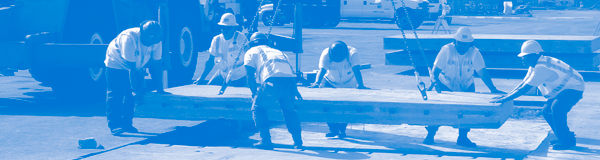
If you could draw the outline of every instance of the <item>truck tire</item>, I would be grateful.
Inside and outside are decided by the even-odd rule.
[[[408,16],[406,14],[403,8],[398,8],[395,15],[396,17],[396,21],[395,21],[398,27],[404,30],[408,30],[413,29],[411,25],[411,21],[414,28],[415,29],[417,29],[423,22],[423,18],[417,15],[414,10],[410,8],[406,8],[406,12],[408,12]],[[409,15],[410,17],[410,23],[408,17]]]
[[[172,87],[186,85],[192,83],[192,79],[196,68],[198,52],[199,47],[196,38],[200,38],[197,35],[200,30],[196,28],[196,24],[193,18],[189,16],[183,16],[186,15],[192,15],[191,11],[172,8],[170,15],[170,31],[169,35],[171,56],[170,59],[171,70],[168,71],[168,87]],[[164,55],[170,55],[168,54],[163,54]]]
[[[339,26],[340,21],[340,17],[338,16],[330,16],[329,18],[328,16],[324,22],[324,27],[329,28],[335,28],[338,24]]]

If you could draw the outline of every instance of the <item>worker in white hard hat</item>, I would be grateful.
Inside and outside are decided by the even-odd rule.
[[[347,88],[368,89],[370,88],[364,86],[360,66],[359,54],[356,48],[347,45],[342,41],[336,41],[329,48],[324,49],[320,57],[319,66],[320,70],[314,83],[309,88]],[[327,137],[331,137],[346,138],[346,130],[348,123],[327,123],[330,132],[325,135]]]
[[[494,98],[493,103],[502,103],[510,101],[526,93],[534,87],[537,87],[544,97],[548,99],[542,111],[545,119],[551,127],[558,139],[550,142],[555,150],[564,150],[576,146],[575,134],[571,132],[567,124],[567,115],[574,105],[580,100],[585,89],[585,83],[583,77],[574,69],[564,62],[556,58],[539,54],[543,51],[541,46],[537,41],[529,40],[522,45],[521,52],[518,56],[522,58],[523,64],[528,68],[528,72],[524,80],[514,89],[508,94]]]
[[[235,86],[239,87],[246,86],[246,80],[245,78],[246,72],[243,66],[244,58],[244,54],[248,47],[243,46],[247,40],[246,36],[242,33],[236,30],[239,25],[236,21],[236,17],[230,13],[225,13],[218,24],[221,26],[222,33],[214,37],[211,43],[211,46],[209,50],[210,56],[206,62],[204,71],[198,79],[193,83],[200,85],[204,84],[215,85],[222,85],[228,76],[230,79],[229,86]],[[214,67],[218,69],[214,76],[206,83],[205,79]]]
[[[302,148],[301,130],[300,121],[295,110],[295,99],[303,100],[297,88],[294,70],[289,62],[289,58],[282,52],[273,48],[267,36],[260,32],[256,32],[250,37],[251,41],[250,46],[252,47],[245,55],[246,57],[244,63],[247,73],[249,90],[251,90],[253,99],[252,112],[255,123],[261,137],[261,141],[254,146],[261,149],[273,149],[269,127],[267,112],[272,106],[279,104],[285,120],[288,131],[291,133],[295,148]],[[256,79],[261,83],[257,86]]]
[[[489,74],[486,69],[484,59],[479,51],[473,44],[474,39],[469,28],[465,27],[460,27],[454,36],[455,42],[444,45],[438,54],[434,63],[433,70],[432,86],[439,92],[444,91],[475,92],[474,78],[474,74],[476,71],[482,80],[492,93],[505,93],[495,88],[493,83]],[[459,128],[459,136],[457,140],[457,145],[471,147],[475,147],[476,144],[470,141],[467,135],[471,128]],[[440,126],[428,126],[427,128],[428,134],[423,143],[428,144],[434,144],[434,137],[439,127]]]
[[[106,110],[108,125],[113,135],[118,135],[125,132],[135,133],[139,131],[133,126],[134,108],[136,104],[143,101],[144,93],[141,83],[143,79],[142,74],[146,72],[144,68],[150,68],[152,78],[157,86],[157,92],[162,93],[166,93],[162,88],[162,75],[163,71],[162,66],[162,29],[159,23],[155,21],[149,20],[141,23],[139,27],[132,28],[122,31],[115,39],[111,41],[106,52],[106,58],[104,62],[106,66],[106,79],[107,89]]]

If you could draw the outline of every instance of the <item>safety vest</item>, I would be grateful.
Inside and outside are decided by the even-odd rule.
[[[287,77],[295,77],[294,71],[292,65],[287,61],[288,57],[280,51],[264,46],[255,47],[259,50],[259,55],[261,59],[261,66],[257,66],[256,75],[257,73],[258,78],[261,83],[265,82],[268,78],[276,76]],[[280,54],[285,58],[283,59],[276,57]],[[270,56],[266,55],[268,51],[272,55]]]
[[[563,90],[568,86],[573,85],[584,84],[584,80],[580,74],[567,64],[560,60],[552,57],[546,56],[541,56],[537,63],[535,67],[541,67],[546,68],[553,71],[558,74],[558,78],[551,81],[544,81],[538,88],[544,97],[550,99],[554,98],[556,96]]]
[[[439,80],[445,85],[454,91],[464,91],[470,86],[474,83],[474,70],[473,63],[475,55],[475,52],[478,52],[478,48],[472,47],[465,53],[462,63],[459,60],[459,53],[457,52],[454,44],[447,44],[446,47],[449,47],[447,57],[447,63],[440,76]]]
[[[224,78],[226,78],[228,74],[229,70],[232,70],[231,80],[237,80],[245,76],[246,72],[243,66],[243,61],[244,55],[240,51],[242,46],[244,42],[238,42],[238,36],[243,33],[235,31],[233,38],[233,42],[225,47],[227,48],[222,48],[220,43],[221,40],[216,41],[217,51],[219,54],[223,56],[215,65],[220,71],[220,75]]]

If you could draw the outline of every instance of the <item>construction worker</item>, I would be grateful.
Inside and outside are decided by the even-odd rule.
[[[528,40],[522,44],[521,52],[518,56],[522,58],[522,61],[525,66],[529,67],[528,72],[524,80],[513,90],[509,94],[497,97],[491,102],[498,103],[503,103],[513,100],[526,93],[534,87],[537,87],[544,97],[548,99],[542,110],[544,118],[551,127],[558,139],[550,142],[555,150],[564,150],[576,146],[575,134],[571,132],[567,124],[567,114],[578,102],[582,97],[583,92],[585,88],[585,84],[584,80],[580,74],[567,64],[560,60],[553,57],[545,56],[539,53],[543,52],[541,45],[536,41],[532,40]]]
[[[432,85],[438,92],[445,91],[475,92],[474,79],[474,72],[477,72],[480,76],[482,80],[492,93],[504,93],[495,87],[486,69],[484,61],[478,49],[473,46],[474,39],[469,28],[461,27],[454,36],[455,42],[444,45],[438,54],[434,63]],[[477,145],[468,139],[467,135],[471,128],[459,128],[459,136],[457,140],[457,145],[469,147],[474,147]],[[434,137],[440,126],[426,126],[428,132],[427,136],[423,142],[425,144],[434,144]]]
[[[325,87],[332,88],[348,88],[369,89],[364,86],[360,69],[359,55],[356,49],[350,46],[347,46],[343,41],[336,41],[329,47],[324,50],[323,51],[320,58],[319,65],[320,70],[316,79],[316,82],[309,87],[314,88],[321,88]],[[338,136],[338,138],[346,138],[346,128],[349,123],[327,123],[330,132],[326,134],[326,137],[333,137]]]
[[[218,24],[221,26],[222,33],[214,37],[211,43],[211,46],[209,50],[210,56],[205,64],[205,68],[202,74],[194,83],[199,85],[203,84],[216,85],[222,85],[229,75],[230,81],[229,86],[235,86],[239,87],[246,86],[246,79],[244,79],[246,74],[245,68],[243,67],[244,57],[243,53],[248,48],[243,46],[247,42],[246,36],[235,29],[239,26],[234,15],[230,13],[225,13]],[[206,84],[205,81],[206,78],[215,65],[218,70],[214,76]]]
[[[152,64],[151,69],[152,77],[158,86],[156,90],[160,93],[165,93],[162,86],[162,64],[161,60],[162,50],[162,45],[161,41],[162,29],[158,22],[154,21],[146,21],[141,23],[140,27],[131,28],[122,32],[110,43],[106,53],[106,57],[105,61],[106,69],[107,97],[106,103],[107,109],[107,117],[108,125],[113,135],[118,135],[124,132],[129,132],[133,133],[138,132],[136,128],[132,126],[133,114],[135,105],[143,100],[143,93],[141,83],[143,79],[144,67],[148,64]]]
[[[251,41],[250,46],[252,47],[245,55],[245,59],[244,63],[247,73],[248,85],[252,93],[253,101],[252,111],[255,124],[259,131],[261,141],[254,146],[263,149],[273,149],[273,145],[269,131],[269,124],[266,112],[270,107],[279,103],[288,129],[292,136],[295,148],[302,148],[301,130],[299,118],[295,111],[295,98],[302,99],[296,85],[296,77],[288,58],[285,54],[278,50],[271,47],[271,43],[263,33],[257,32],[250,37]],[[256,77],[258,77],[259,86],[257,88]]]

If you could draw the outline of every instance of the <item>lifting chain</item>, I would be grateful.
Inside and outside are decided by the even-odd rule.
[[[419,90],[421,93],[423,99],[427,101],[428,97],[426,93],[426,88],[427,88],[425,84],[419,76],[419,74],[411,52],[408,45],[406,36],[403,29],[401,27],[401,32],[404,40],[405,46],[406,51],[409,53],[409,57],[412,65],[415,71],[414,73],[416,77],[417,82],[417,86]],[[418,36],[416,32],[410,16],[407,10],[405,5],[404,0],[399,0],[401,1],[404,12],[409,22],[411,29],[412,32],[414,33],[417,44],[427,66],[430,77],[431,78],[433,78],[433,73],[431,67],[430,67],[423,49],[422,48],[419,41]],[[392,5],[394,9],[394,12],[396,23],[398,23],[399,17],[397,9],[394,0],[391,0]]]
[[[219,95],[222,95],[225,91],[230,81],[231,76],[233,69],[244,66],[243,65],[243,63],[239,63],[240,58],[245,49],[249,44],[250,40],[248,38],[244,43],[239,52],[233,64],[235,64],[234,65],[230,67],[226,78],[222,85],[222,87],[220,91],[219,90]],[[279,9],[280,4],[281,6],[281,1],[283,1],[284,0],[280,0],[277,6],[276,6],[274,14],[269,22],[270,26],[267,36],[271,33],[272,28],[274,27],[273,24],[277,16]],[[256,23],[258,26],[257,21],[260,11],[261,8],[264,3],[265,0],[262,0],[254,17],[253,18],[251,25],[248,30],[249,30],[248,35],[250,35],[251,31],[250,31]]]

